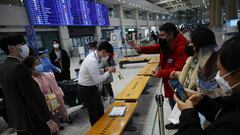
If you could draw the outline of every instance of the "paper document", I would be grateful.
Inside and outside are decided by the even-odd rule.
[[[168,120],[174,124],[178,124],[179,122],[179,118],[181,114],[181,112],[178,108],[176,103],[172,111],[173,112],[171,112],[169,117]]]
[[[125,112],[127,108],[126,106],[122,106],[120,107],[113,107],[110,113],[109,112],[109,116],[124,116]]]

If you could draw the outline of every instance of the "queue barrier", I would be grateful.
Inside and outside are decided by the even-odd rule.
[[[119,68],[124,68],[123,65],[126,64],[138,63],[142,63],[147,62],[151,60],[151,57],[124,57],[126,58],[119,59]]]
[[[126,102],[128,101],[133,102],[138,100],[142,93],[150,78],[150,76],[137,76],[133,78],[125,87],[115,98],[115,100],[125,100]]]

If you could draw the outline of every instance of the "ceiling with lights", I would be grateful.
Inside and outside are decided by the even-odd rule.
[[[209,4],[209,0],[147,0],[149,1],[155,5],[157,5],[169,11],[170,12],[182,11],[189,10],[197,10],[195,9],[202,10],[206,10]]]
[[[171,14],[178,11],[195,10],[207,10],[207,9],[209,5],[209,0],[99,0],[99,1],[107,4],[110,5],[122,4],[125,8],[134,9],[138,8],[137,9],[145,11],[160,13],[167,14]]]
[[[113,5],[115,5],[122,4],[124,8],[133,9],[138,9],[143,11],[147,11],[155,13],[163,13],[168,14],[169,12],[163,8],[160,7],[146,0],[98,0],[98,1],[106,4],[110,6]]]

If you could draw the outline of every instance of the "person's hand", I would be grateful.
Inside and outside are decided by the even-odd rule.
[[[198,92],[191,90],[187,89],[185,90],[189,98],[187,99],[190,100],[193,104],[194,105],[200,104],[199,103],[203,98],[202,94]]]
[[[49,120],[47,123],[48,126],[52,135],[53,134],[55,133],[58,134],[59,132],[59,127],[56,122],[52,121],[54,120]]]
[[[111,67],[113,68],[113,73],[117,72],[116,71],[116,68],[115,67]]]
[[[188,99],[184,102],[179,99],[176,95],[175,93],[174,95],[174,99],[176,102],[178,106],[179,110],[184,111],[182,110],[194,108],[194,105],[192,101]]]
[[[152,71],[152,72],[151,76],[156,77],[157,77],[157,72],[156,71]]]
[[[56,57],[55,62],[59,62],[59,59],[57,58]]]
[[[61,69],[57,67],[56,68],[57,72],[60,73],[61,73]]]
[[[108,72],[111,73],[116,72],[116,68],[114,67],[108,67]]]
[[[176,71],[173,71],[171,72],[169,77],[172,79],[176,78]]]

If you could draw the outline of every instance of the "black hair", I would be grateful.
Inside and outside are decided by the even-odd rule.
[[[55,42],[59,44],[61,43],[57,40],[54,40],[53,39],[52,44]]]
[[[88,47],[89,49],[96,48],[97,48],[97,41],[93,41],[95,42],[90,42],[88,43]]]
[[[45,47],[41,47],[37,50],[39,51],[43,51],[47,49]]]
[[[40,47],[38,50],[38,55],[41,56],[46,49],[45,47]]]
[[[228,71],[230,72],[236,69],[239,69],[240,67],[240,61],[236,59],[240,58],[240,36],[239,34],[230,39],[224,42],[220,50],[219,58],[222,66]]]
[[[8,46],[11,45],[16,46],[18,44],[24,44],[26,43],[24,38],[23,35],[22,35],[16,34],[18,35],[12,35],[7,37],[0,40],[0,47],[4,52],[4,53],[8,55],[9,53]]]
[[[175,24],[168,22],[170,23],[166,23],[162,25],[159,29],[161,31],[163,31],[167,33],[173,33],[174,37],[176,37],[177,36],[179,32]]]
[[[216,39],[213,31],[211,30],[206,27],[200,27],[196,29],[190,34],[191,40],[193,44],[196,49],[196,51],[199,51],[199,48],[211,45],[216,45],[217,43],[216,44]]]
[[[26,58],[25,59],[23,62],[24,65],[27,66],[28,69],[32,69],[33,67],[33,63],[34,65],[35,60],[39,60],[39,57],[37,56],[29,56]]]
[[[34,48],[29,46],[29,52],[30,50],[29,55],[32,56],[37,56],[38,54],[38,49]]]
[[[113,53],[113,47],[108,41],[105,41],[101,42],[97,49],[99,51],[106,50],[106,52],[111,53]]]
[[[55,42],[59,44],[59,49],[62,50],[62,48],[61,43],[57,40],[53,40],[51,44],[53,45],[54,41]],[[51,50],[54,51],[54,49]]]

